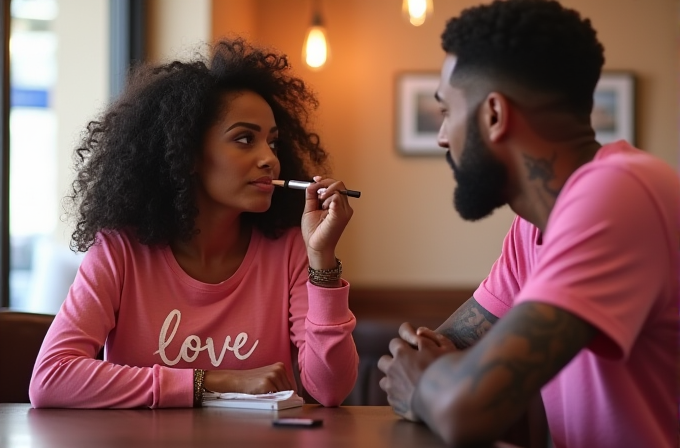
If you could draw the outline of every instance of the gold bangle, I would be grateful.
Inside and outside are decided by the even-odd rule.
[[[205,370],[201,369],[194,369],[194,407],[201,407],[203,399],[204,388]]]
[[[337,283],[340,281],[342,273],[342,265],[341,260],[336,257],[336,267],[331,269],[325,269],[319,270],[308,267],[308,274],[310,283],[317,286],[326,287],[337,287]]]

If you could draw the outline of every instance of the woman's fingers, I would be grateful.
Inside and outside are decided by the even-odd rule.
[[[269,380],[274,390],[269,390],[266,392],[273,392],[293,389],[293,388],[289,380],[284,366],[282,362],[278,362],[268,367],[269,371],[267,375],[267,380]]]
[[[206,372],[205,383],[205,387],[211,391],[220,392],[237,392],[255,394],[281,391],[286,390],[296,390],[292,382],[287,373],[283,363],[278,362],[274,364],[254,369],[242,370],[219,370]]]

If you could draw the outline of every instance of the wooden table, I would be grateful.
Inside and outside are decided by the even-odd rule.
[[[360,447],[381,448],[424,448],[445,446],[443,442],[424,425],[408,422],[395,415],[389,406],[353,406],[332,408],[310,405],[278,412],[213,408],[194,409],[116,410],[32,409],[29,404],[0,404],[0,448],[127,448],[150,447],[179,448],[242,447],[311,448]],[[272,420],[278,417],[306,417],[323,419],[323,426],[316,428],[284,428],[272,426]],[[496,448],[516,447],[499,443]]]
[[[444,443],[424,425],[407,422],[394,415],[390,407],[377,406],[373,407],[364,406],[331,408],[309,405],[277,412],[212,408],[196,409],[118,410],[33,409],[27,404],[0,404],[0,446],[11,448],[37,448],[176,447],[297,447],[301,448],[366,447],[377,448],[386,447],[443,447]],[[273,427],[271,421],[276,417],[302,417],[323,418],[323,427],[306,429]]]

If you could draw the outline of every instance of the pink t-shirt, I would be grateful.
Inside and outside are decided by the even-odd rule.
[[[192,278],[181,269],[169,247],[153,248],[141,244],[126,233],[99,234],[97,243],[88,251],[67,297],[46,336],[36,362],[30,387],[31,403],[37,407],[117,408],[150,407],[191,407],[193,400],[193,369],[252,369],[282,361],[293,381],[293,357],[297,347],[300,378],[305,389],[322,404],[329,406],[339,405],[352,390],[357,376],[358,358],[352,335],[356,320],[348,307],[348,283],[340,288],[320,288],[308,283],[306,251],[299,228],[292,228],[277,240],[270,240],[254,230],[245,259],[232,277],[218,284],[206,284]],[[106,361],[94,359],[104,345]]]
[[[556,448],[628,447],[671,448],[678,444],[678,364],[679,318],[680,185],[677,174],[666,164],[624,142],[602,146],[594,160],[577,170],[562,189],[542,236],[537,228],[520,218],[516,218],[504,242],[501,256],[474,295],[475,299],[490,312],[500,318],[514,305],[527,301],[547,303],[566,310],[587,321],[600,332],[587,349],[580,352],[542,391],[552,437]]]

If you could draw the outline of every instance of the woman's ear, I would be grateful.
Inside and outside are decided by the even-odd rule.
[[[197,176],[199,171],[199,169],[201,162],[201,155],[199,155],[194,157],[194,160],[193,165],[189,174],[193,176]]]
[[[507,135],[510,115],[510,104],[507,98],[503,94],[496,92],[490,92],[482,103],[480,122],[480,131],[485,134],[491,143],[496,143],[501,140]]]

